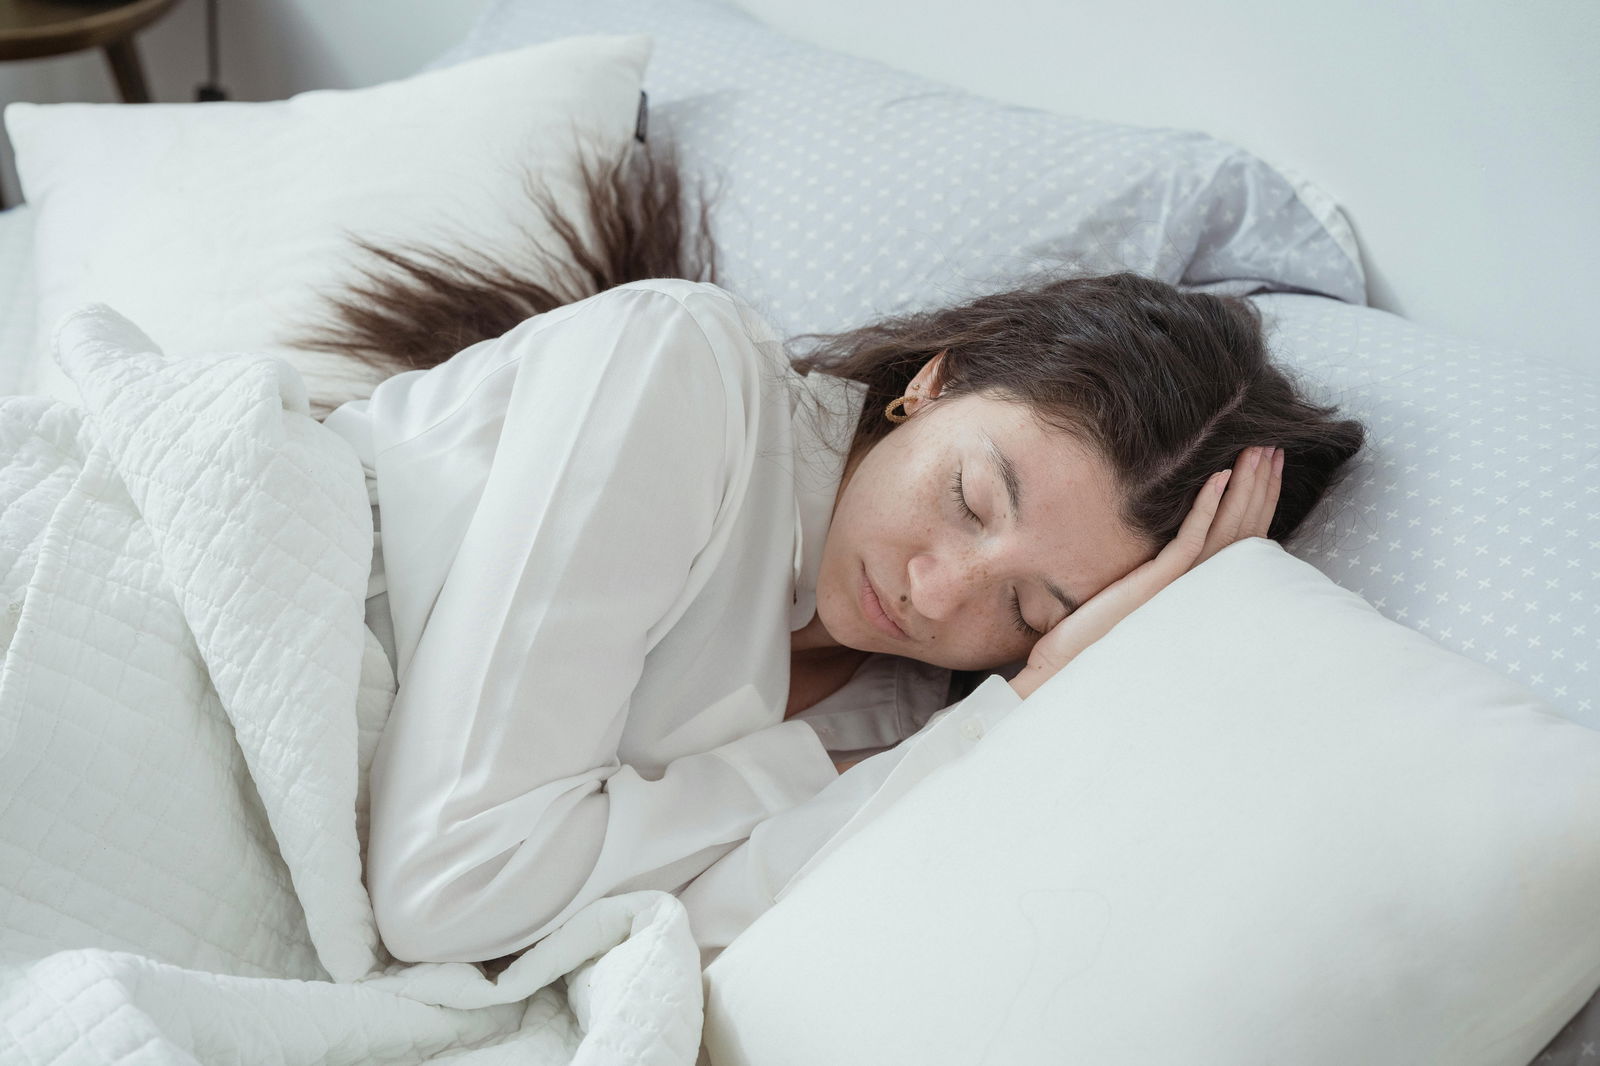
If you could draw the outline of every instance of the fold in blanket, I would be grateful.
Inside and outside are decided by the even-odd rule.
[[[94,304],[65,318],[56,333],[57,358],[85,396],[84,410],[34,397],[0,397],[0,599],[9,604],[0,691],[0,898],[0,1060],[235,1061],[327,1062],[420,1061],[448,1053],[457,1061],[693,1063],[699,1043],[702,1001],[697,953],[681,903],[665,892],[639,892],[598,900],[493,978],[471,963],[401,965],[382,949],[362,880],[365,774],[395,690],[387,659],[362,621],[372,524],[361,468],[347,444],[309,417],[303,383],[286,363],[254,355],[172,360],[112,309]]]

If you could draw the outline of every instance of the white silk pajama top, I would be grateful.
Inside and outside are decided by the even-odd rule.
[[[973,743],[1020,700],[998,674],[946,711],[949,671],[875,654],[840,692],[786,721],[791,633],[811,621],[824,536],[865,387],[818,373],[802,378],[789,367],[778,340],[749,306],[713,284],[655,279],[627,284],[532,318],[429,369],[395,376],[325,420],[362,458],[374,507],[375,547],[367,617],[396,668],[398,692],[371,766],[367,882],[382,939],[398,960],[482,962],[526,949],[597,898],[645,888],[675,893],[686,906],[704,964],[785,893],[797,877],[922,777]],[[869,756],[840,776],[829,753]]]

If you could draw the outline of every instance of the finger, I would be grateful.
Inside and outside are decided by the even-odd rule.
[[[1262,511],[1273,481],[1273,461],[1276,448],[1264,447],[1253,477],[1248,505],[1242,521],[1238,539],[1264,535],[1264,529],[1258,531],[1261,521]]]
[[[1251,508],[1241,531],[1241,537],[1264,536],[1271,519],[1272,508],[1275,504],[1274,493],[1277,470],[1276,461],[1277,451],[1275,447],[1263,460],[1260,482],[1252,496]]]
[[[1241,456],[1242,476],[1235,475],[1231,497],[1223,500],[1223,511],[1208,537],[1207,557],[1235,542],[1251,535],[1250,523],[1259,506],[1271,476],[1270,448],[1254,445]]]
[[[1251,448],[1243,451],[1236,462],[1227,492],[1215,521],[1210,525],[1203,548],[1196,562],[1203,561],[1237,539],[1244,521],[1249,500],[1249,494],[1259,457],[1258,450]]]
[[[1248,516],[1261,470],[1263,451],[1260,447],[1251,447],[1242,453],[1235,469],[1235,476],[1231,481],[1232,491],[1224,498],[1221,518],[1226,520],[1215,524],[1216,532],[1229,538],[1229,542],[1239,536],[1239,532]]]
[[[1166,570],[1181,566],[1180,574],[1191,567],[1208,541],[1208,531],[1216,518],[1223,495],[1236,476],[1234,471],[1222,471],[1212,476],[1203,487],[1172,541],[1158,555],[1156,560]]]
[[[1154,557],[1101,592],[1069,616],[1068,620],[1077,619],[1102,600],[1143,602],[1194,566],[1198,553],[1205,543],[1206,533],[1224,493],[1233,476],[1233,471],[1220,471],[1207,480],[1176,534]]]
[[[1284,454],[1281,449],[1276,449],[1268,467],[1269,472],[1264,479],[1266,483],[1262,499],[1248,526],[1248,535],[1266,538],[1269,532],[1281,491]]]

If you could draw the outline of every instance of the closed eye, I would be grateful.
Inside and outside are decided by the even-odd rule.
[[[1035,640],[1042,638],[1044,634],[1030,626],[1025,620],[1020,607],[1020,596],[1013,592],[1013,610],[1014,624],[1019,632]]]
[[[982,520],[966,502],[961,468],[958,467],[951,480],[951,494],[956,504],[965,517],[982,526]],[[1013,592],[1012,605],[1013,624],[1019,633],[1033,640],[1041,639],[1044,634],[1027,623],[1022,612],[1019,594]]]
[[[965,499],[961,467],[958,467],[953,476],[951,484],[952,495],[957,505],[967,518],[977,523],[981,526],[982,522],[978,515],[970,508]]]

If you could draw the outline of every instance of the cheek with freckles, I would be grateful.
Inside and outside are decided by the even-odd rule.
[[[1033,640],[1015,631],[1000,590],[986,589],[992,575],[984,561],[974,556],[981,548],[981,530],[963,515],[951,492],[955,463],[941,452],[929,453],[890,438],[866,457],[840,495],[825,548],[817,602],[822,622],[834,639],[848,647],[904,655],[951,669],[988,669],[1027,659]],[[862,559],[880,582],[890,583],[898,608],[920,622],[916,646],[888,639],[861,616],[858,578]],[[933,598],[919,604],[910,594],[913,559],[931,554],[937,557],[942,587],[937,596],[962,604],[939,618],[928,617]]]
[[[1021,637],[1009,624],[986,621],[970,632],[949,641],[949,646],[940,653],[945,660],[937,664],[953,669],[990,670],[1013,663],[1025,661],[1032,648],[1033,639]]]

